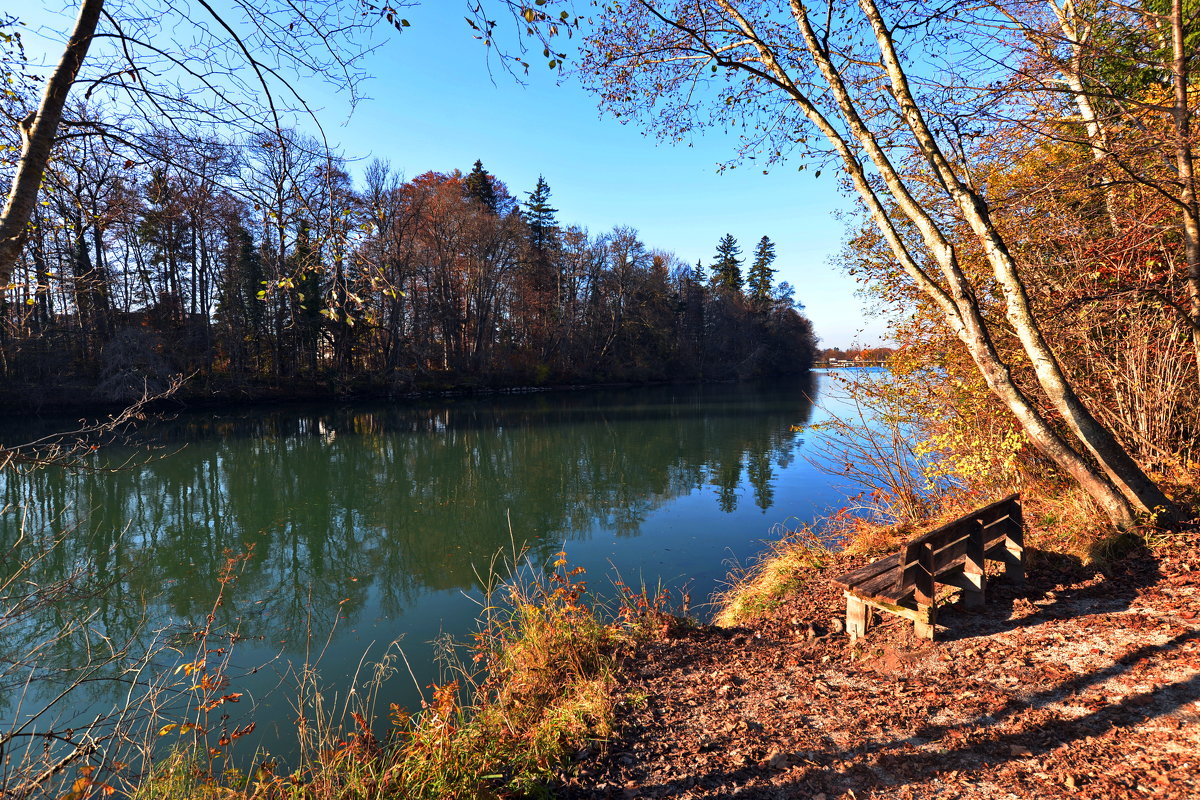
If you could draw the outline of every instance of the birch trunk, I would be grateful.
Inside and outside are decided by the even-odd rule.
[[[1096,460],[1110,480],[1136,510],[1148,514],[1175,517],[1178,512],[1174,505],[1082,403],[1046,341],[1031,309],[1023,280],[1004,240],[991,220],[988,205],[955,171],[938,144],[912,94],[906,74],[900,64],[891,35],[874,0],[859,0],[859,5],[872,29],[901,118],[914,136],[920,152],[938,177],[977,239],[1005,297],[1006,316],[1032,364],[1039,386],[1075,435]]]
[[[870,185],[862,166],[827,121],[814,119],[815,107],[805,109],[808,116],[834,144],[872,218],[904,270],[940,306],[952,331],[963,342],[991,391],[1007,406],[1036,449],[1074,478],[1118,527],[1129,527],[1135,520],[1134,509],[1105,475],[1100,472],[1060,436],[1014,382],[1010,370],[995,349],[973,290],[957,262],[955,250],[933,219],[909,192],[900,174],[861,117],[849,91],[810,24],[803,2],[792,0],[792,11],[806,46],[830,88],[849,129],[881,175],[888,190],[906,216],[915,224],[927,248],[934,256],[950,289],[948,293],[921,270],[903,243],[892,222]],[[780,72],[774,59],[760,49],[760,58]]]
[[[1187,286],[1191,327],[1191,338],[1198,376],[1200,376],[1200,202],[1198,202],[1194,161],[1192,149],[1192,128],[1188,94],[1190,79],[1189,55],[1186,49],[1182,0],[1172,0],[1171,16],[1172,64],[1174,91],[1172,114],[1175,131],[1176,167],[1181,188],[1182,227],[1187,273]]]
[[[1098,166],[1103,166],[1110,152],[1106,127],[1097,114],[1090,94],[1085,87],[1082,71],[1082,59],[1087,40],[1091,38],[1091,26],[1087,23],[1082,23],[1077,14],[1074,0],[1065,0],[1060,7],[1058,0],[1048,0],[1071,54],[1067,67],[1061,72],[1084,125],[1092,160]],[[1118,218],[1111,176],[1104,190],[1106,213],[1110,228],[1114,233],[1118,231]]]
[[[38,109],[20,123],[22,143],[21,154],[0,221],[0,292],[9,285],[14,267],[27,240],[29,223],[36,204],[41,183],[61,121],[65,102],[88,51],[103,7],[103,0],[82,0],[74,29],[59,63],[47,81]]]
[[[803,0],[790,0],[791,11],[806,48],[824,80],[850,135],[876,168],[890,196],[914,224],[943,276],[945,288],[919,265],[906,246],[868,178],[858,153],[806,94],[806,86],[795,82],[769,45],[757,36],[753,23],[738,11],[733,0],[714,0],[758,54],[756,58],[734,62],[706,40],[705,33],[676,26],[704,46],[711,58],[751,73],[785,91],[835,149],[872,218],[907,274],[938,304],[955,334],[963,341],[992,392],[1006,404],[1036,448],[1076,480],[1119,528],[1132,525],[1138,511],[1173,512],[1171,503],[1078,401],[1038,330],[1016,268],[991,224],[981,199],[969,193],[945,161],[912,98],[877,9],[870,0],[860,2],[875,33],[906,124],[910,127],[943,186],[950,192],[984,246],[1006,296],[1008,317],[1035,363],[1038,381],[1057,409],[1068,411],[1070,427],[1102,466],[1101,470],[1057,432],[1015,382],[1008,366],[997,353],[972,286],[959,265],[955,249],[937,223],[908,190],[902,176],[861,115],[857,103],[812,26]],[[667,24],[677,25],[660,13],[654,12]]]

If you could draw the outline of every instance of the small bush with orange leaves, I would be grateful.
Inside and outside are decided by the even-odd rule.
[[[589,602],[582,568],[569,568],[564,553],[559,553],[549,576],[525,576],[502,587],[503,605],[488,604],[470,650],[474,668],[461,670],[461,679],[436,688],[433,700],[407,728],[397,763],[397,778],[404,787],[404,796],[418,798],[486,798],[509,794],[536,795],[566,767],[574,754],[589,743],[609,737],[613,726],[615,654],[624,633],[618,624],[605,622]]]

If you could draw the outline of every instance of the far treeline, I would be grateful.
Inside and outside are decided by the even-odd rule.
[[[772,286],[774,246],[764,235],[743,281],[740,247],[731,235],[720,240],[708,281],[703,263],[692,268],[670,253],[648,247],[631,227],[591,236],[585,228],[559,225],[544,179],[521,202],[477,161],[470,172],[427,172],[407,181],[381,160],[366,165],[361,186],[353,183],[346,162],[297,135],[287,142],[198,140],[159,132],[159,157],[149,161],[105,137],[62,140],[47,171],[44,195],[0,314],[0,375],[36,403],[65,386],[77,387],[101,401],[122,401],[165,386],[172,374],[192,375],[188,391],[211,389],[256,394],[301,383],[313,391],[359,389],[401,391],[465,386],[759,377],[806,371],[814,359],[815,341],[810,324],[796,309],[789,285]]]
[[[883,346],[863,348],[852,347],[844,349],[836,347],[824,348],[820,350],[817,357],[818,361],[828,364],[832,362],[848,362],[882,364],[897,352],[895,348]]]

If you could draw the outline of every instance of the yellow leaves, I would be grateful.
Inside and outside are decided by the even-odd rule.
[[[204,670],[206,664],[204,660],[199,660],[197,661],[185,663],[176,668],[175,674],[179,674],[181,672],[186,676],[190,676],[195,672]]]
[[[116,792],[115,787],[103,782],[97,782],[92,776],[96,769],[95,765],[86,765],[79,769],[80,777],[76,778],[73,782],[70,790],[59,799],[62,800],[83,800],[92,794],[97,788],[103,796],[111,796]]]

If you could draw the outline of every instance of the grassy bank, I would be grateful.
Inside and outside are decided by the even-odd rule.
[[[824,580],[832,562],[861,564],[896,551],[906,538],[946,523],[993,498],[971,495],[950,498],[920,523],[880,524],[846,515],[836,515],[819,529],[803,527],[767,544],[765,552],[748,567],[731,575],[727,587],[716,597],[714,623],[725,628],[756,619],[786,603],[810,581]],[[1081,491],[1058,487],[1058,492],[1027,494],[1023,499],[1027,530],[1025,540],[1029,559],[1064,557],[1082,566],[1094,565],[1102,570],[1111,561],[1124,555],[1130,548],[1154,544],[1167,535],[1150,525],[1125,532],[1114,531]],[[1200,499],[1193,484],[1173,486],[1174,493],[1194,515],[1200,512]]]
[[[299,764],[286,771],[260,757],[253,772],[222,771],[219,751],[230,742],[206,734],[162,757],[129,791],[133,800],[214,800],[218,798],[323,800],[327,798],[485,798],[546,795],[545,787],[563,777],[576,761],[611,735],[616,711],[616,674],[622,650],[637,641],[661,616],[648,595],[627,590],[616,609],[598,610],[584,583],[581,568],[570,569],[562,553],[549,573],[530,567],[489,591],[473,641],[449,646],[446,678],[434,687],[419,713],[410,715],[378,695],[378,681],[367,683],[343,715],[329,711],[320,693],[300,687]],[[390,717],[386,733],[378,734],[381,714]]]

